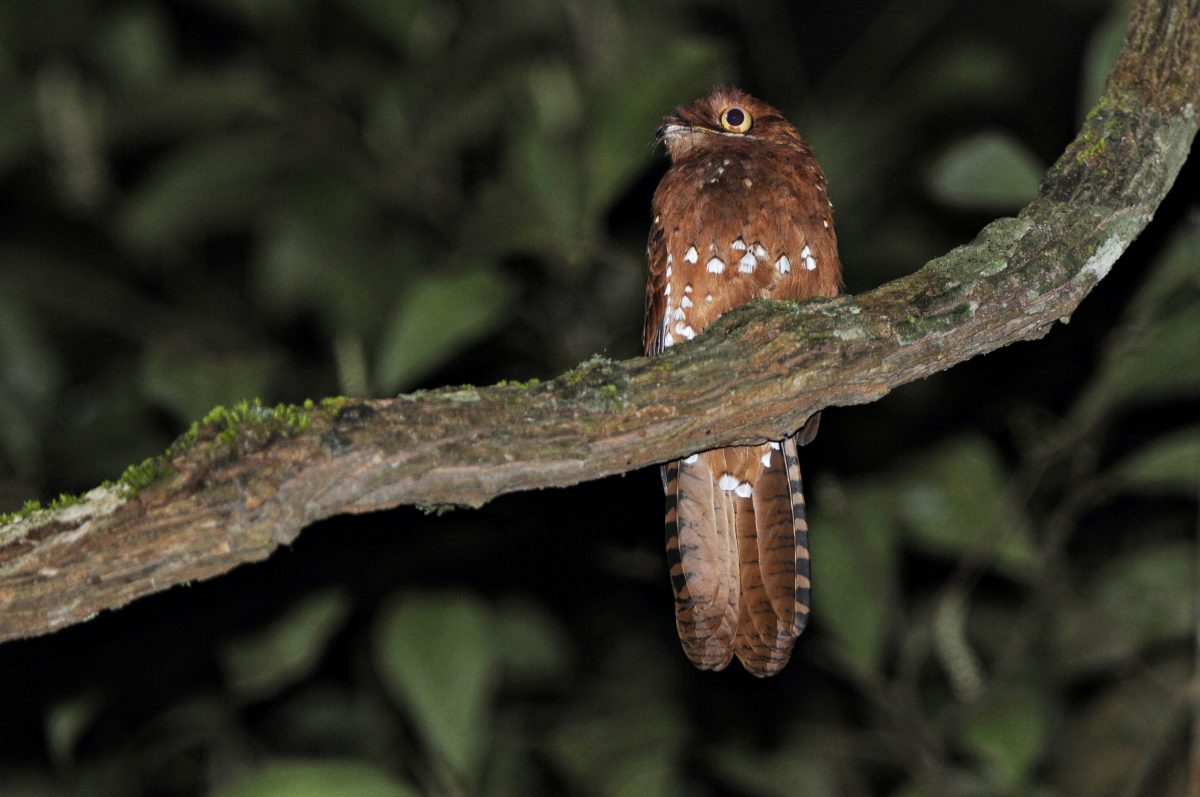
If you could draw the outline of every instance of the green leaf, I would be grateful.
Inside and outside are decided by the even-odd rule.
[[[714,748],[705,756],[719,779],[733,788],[735,793],[758,795],[762,797],[821,797],[840,793],[835,772],[836,760],[812,751],[812,743],[802,745],[796,740],[776,750],[765,752],[742,743]]]
[[[32,77],[44,144],[64,199],[79,208],[96,209],[107,194],[110,181],[107,153],[109,131],[106,122],[106,100],[102,92],[75,67],[64,60],[52,60],[39,67]]]
[[[518,683],[536,685],[565,676],[568,663],[569,639],[557,621],[546,611],[533,602],[516,600],[503,603],[497,608],[495,636],[506,677]]]
[[[119,214],[118,225],[122,236],[129,245],[140,252],[155,253],[194,243],[210,235],[249,228],[254,218],[267,204],[266,200],[275,175],[281,170],[283,152],[276,132],[246,130],[192,141],[163,158],[134,190]]]
[[[497,656],[492,638],[494,616],[475,596],[465,593],[410,594],[387,605],[379,618],[374,639],[375,664],[392,698],[409,712],[427,749],[460,775],[473,782],[478,774],[492,734],[492,701],[497,682]]]
[[[450,356],[493,331],[507,319],[513,291],[510,281],[503,274],[480,268],[461,275],[433,276],[418,280],[400,299],[384,331],[376,362],[376,383],[382,392],[393,393],[413,383],[447,360]]]
[[[1071,419],[1077,425],[1086,427],[1098,422],[1118,409],[1149,402],[1193,397],[1200,394],[1200,302],[1142,326],[1123,327],[1124,334],[1111,348],[1098,372],[1081,393],[1071,411]]]
[[[603,794],[615,797],[668,797],[679,793],[678,784],[678,769],[674,762],[664,759],[652,752],[637,752],[616,761],[609,771],[605,788]]]
[[[586,254],[591,235],[584,227],[585,220],[582,204],[582,168],[576,143],[567,137],[539,128],[518,130],[509,147],[505,169],[506,179],[489,187],[482,199],[476,216],[471,218],[464,237],[468,240],[486,241],[490,252],[533,252],[568,261],[579,261]]]
[[[943,797],[944,791],[940,784],[932,784],[921,782],[912,782],[901,787],[898,791],[893,793],[892,797]]]
[[[1034,565],[1036,556],[1027,519],[1006,493],[1007,476],[991,442],[979,436],[964,436],[942,444],[905,468],[897,477],[899,485],[895,508],[905,523],[912,540],[922,547],[935,553],[957,557],[970,556],[989,563],[1016,580],[1024,579]]]
[[[0,106],[0,176],[17,167],[36,149],[39,140],[37,121],[32,92],[29,86],[0,83],[0,89],[4,92],[5,100]]]
[[[543,764],[539,757],[531,748],[534,744],[528,721],[528,704],[521,704],[516,710],[503,715],[499,718],[483,781],[475,793],[480,797],[525,797],[538,793],[539,779]]]
[[[812,517],[810,543],[813,551],[814,609],[820,617],[822,627],[831,629],[853,662],[864,672],[878,673],[899,599],[896,583],[896,535],[888,493],[875,485],[850,486],[844,492],[833,489],[823,492],[817,505],[823,509]]]
[[[82,694],[57,702],[46,710],[45,725],[46,745],[52,761],[59,767],[68,767],[73,763],[76,747],[87,730],[95,724],[104,707],[101,700],[94,694]]]
[[[1044,695],[1027,686],[1010,685],[991,691],[983,702],[972,707],[962,730],[964,746],[982,761],[997,792],[1017,794],[1025,793],[1034,767],[1045,753],[1050,726],[1050,712]]]
[[[148,399],[167,408],[183,421],[201,418],[214,406],[230,405],[247,398],[269,395],[273,377],[282,362],[281,355],[267,351],[216,352],[202,350],[178,340],[159,340],[150,345],[143,356],[141,367],[141,390]]]
[[[419,793],[415,788],[372,765],[350,760],[294,761],[284,759],[264,764],[232,785],[215,792],[216,797],[348,797],[419,797]]]
[[[904,74],[895,98],[896,110],[908,124],[923,124],[928,115],[945,113],[947,108],[965,105],[977,106],[1010,102],[1020,95],[1029,82],[1029,68],[1012,55],[1010,50],[997,42],[973,38],[961,32],[945,41],[931,42],[927,56],[922,50],[914,53],[916,60],[912,68]]]
[[[1065,795],[1124,795],[1129,794],[1184,795],[1184,790],[1131,788],[1139,782],[1137,774],[1161,759],[1167,749],[1182,747],[1189,715],[1189,684],[1194,684],[1194,667],[1190,661],[1162,661],[1149,668],[1143,664],[1122,672],[1120,677],[1103,684],[1103,690],[1072,716],[1056,746],[1061,750],[1051,774]],[[1169,756],[1182,758],[1184,752],[1180,749]],[[1160,783],[1157,777],[1144,782]]]
[[[579,126],[583,110],[579,87],[575,73],[565,61],[553,60],[532,65],[525,74],[526,90],[535,109],[537,126],[558,135],[573,133]]]
[[[1110,472],[1120,489],[1134,492],[1152,494],[1174,494],[1193,499],[1200,494],[1200,425],[1175,432],[1164,438],[1157,439],[1147,446],[1118,463]]]
[[[550,746],[555,761],[575,783],[586,786],[586,792],[606,797],[640,796],[661,797],[683,793],[680,782],[682,749],[686,724],[677,707],[662,696],[642,694],[639,685],[613,685],[602,701],[590,706],[586,715],[555,729]]]
[[[1186,638],[1194,631],[1196,577],[1194,544],[1181,541],[1124,553],[1112,558],[1092,577],[1082,593],[1055,616],[1052,640],[1058,664],[1068,671],[1090,671],[1118,665],[1131,660],[1149,645]]]
[[[564,718],[557,718],[545,744],[548,757],[565,782],[575,787],[565,791],[592,794],[598,797],[629,793],[640,782],[646,795],[683,794],[683,762],[693,736],[682,705],[680,685],[690,666],[679,658],[677,645],[663,646],[661,636],[649,641],[635,626],[625,624],[620,633],[604,638],[596,649],[597,657],[589,666],[590,677],[580,683],[584,693],[571,699]]]
[[[257,633],[231,641],[223,646],[220,655],[220,662],[231,690],[240,696],[253,699],[269,697],[305,678],[314,670],[333,635],[341,628],[352,606],[345,590],[329,589],[306,596],[291,606],[285,615]]]
[[[1070,415],[1072,424],[1084,428],[1099,422],[1117,410],[1141,403],[1192,397],[1200,393],[1200,274],[1197,268],[1197,253],[1200,249],[1200,217],[1194,216],[1185,221],[1174,233],[1153,265],[1149,276],[1130,302],[1121,324],[1114,333],[1096,373],[1077,398]]]
[[[948,205],[964,209],[986,211],[1016,210],[1035,197],[1043,170],[1036,158],[1024,145],[1008,134],[996,131],[988,131],[966,138],[950,146],[931,165],[927,177],[928,190],[937,199]]]
[[[247,119],[278,119],[281,105],[268,74],[251,66],[234,62],[199,68],[193,65],[188,69],[157,76],[152,85],[144,86],[124,97],[117,117],[111,120],[115,138],[127,145],[193,138],[201,131],[226,131],[236,125],[243,125]]]
[[[38,403],[50,401],[59,390],[64,379],[62,364],[44,329],[46,322],[19,294],[14,296],[8,280],[4,279],[0,284],[0,390],[21,402]]]
[[[377,337],[400,287],[424,272],[431,258],[432,244],[422,237],[397,231],[394,242],[381,238],[380,208],[353,179],[333,173],[311,172],[289,179],[286,194],[271,212],[271,219],[264,230],[251,277],[256,299],[273,313],[287,319],[304,310],[316,313],[335,334]]]
[[[26,301],[6,273],[0,280],[0,463],[10,464],[19,475],[36,473],[42,465],[47,441],[42,439],[39,430],[60,392],[64,379],[65,365],[42,327],[45,322],[31,302]],[[0,255],[0,270],[9,265]]]
[[[175,65],[171,28],[162,10],[153,6],[135,6],[114,9],[108,16],[99,36],[98,49],[107,71],[118,86],[148,87],[163,81],[171,74]]]
[[[651,160],[655,153],[651,147],[640,145],[650,143],[664,113],[706,91],[721,75],[726,57],[723,45],[712,40],[678,37],[664,41],[632,42],[626,44],[627,58],[623,69],[600,75],[590,94],[588,106],[591,118],[587,134],[584,210],[591,214],[600,214]]]
[[[1194,303],[1200,293],[1200,271],[1197,267],[1200,249],[1200,213],[1192,212],[1172,233],[1163,249],[1152,265],[1149,274],[1130,302],[1125,314],[1127,319],[1134,324],[1147,325],[1161,318],[1172,314],[1172,307],[1180,308],[1181,303]]]

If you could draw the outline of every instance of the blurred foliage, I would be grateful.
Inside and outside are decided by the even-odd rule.
[[[656,473],[501,500],[477,512],[336,519],[306,532],[291,551],[189,590],[175,590],[51,637],[0,646],[9,692],[0,726],[0,795],[383,795],[442,794],[1042,796],[1184,795],[1195,694],[1197,503],[1200,492],[1200,214],[1181,189],[1066,327],[904,389],[866,408],[832,410],[805,458],[812,507],[816,613],[787,670],[772,681],[691,671],[676,647],[660,537],[661,494]],[[128,0],[118,3],[50,1],[0,4],[0,508],[98,483],[155,452],[211,407],[257,396],[270,403],[334,394],[382,394],[442,383],[547,377],[596,353],[637,354],[649,195],[663,164],[651,143],[660,115],[721,79],[739,83],[782,108],[815,146],[828,175],[850,291],[907,273],[1028,199],[1104,83],[1129,3],[1082,0],[978,6],[938,0],[825,4],[532,0]]]
[[[225,677],[231,691],[246,699],[262,699],[272,696],[313,673],[331,636],[344,622],[350,606],[349,597],[339,590],[326,590],[305,596],[294,603],[272,628],[260,630],[250,638],[234,638],[226,645],[221,661]]]
[[[724,73],[728,46],[699,32],[666,33],[672,9],[548,2],[454,4],[443,0],[258,3],[207,0],[193,3],[45,4],[0,12],[1,171],[7,210],[0,246],[0,472],[15,480],[1,494],[35,492],[45,482],[79,487],[99,480],[136,452],[160,448],[173,432],[211,407],[249,397],[395,393],[439,372],[485,380],[552,372],[609,347],[628,353],[640,306],[640,248],[615,244],[605,215],[653,161],[652,133],[663,110],[704,89]],[[496,364],[483,340],[509,355]]]
[[[994,131],[989,131],[955,142],[930,166],[929,189],[932,195],[951,206],[989,211],[1017,211],[1035,197],[1043,168],[1022,145],[1011,137]]]
[[[376,768],[356,762],[322,761],[273,761],[265,763],[230,787],[219,792],[220,797],[327,797],[332,794],[341,797],[415,797],[419,792]]]

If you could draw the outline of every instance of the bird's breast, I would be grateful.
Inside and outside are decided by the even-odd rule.
[[[833,234],[806,206],[812,205],[811,189],[795,165],[771,159],[749,159],[734,153],[714,152],[671,167],[655,195],[655,226],[660,228],[666,251],[664,294],[663,342],[666,347],[691,338],[724,312],[756,298],[799,298],[836,292],[838,280],[836,257],[821,254],[836,250],[822,241]]]

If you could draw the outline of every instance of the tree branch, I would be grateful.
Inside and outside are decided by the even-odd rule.
[[[1200,0],[1141,0],[1132,12],[1127,38],[1103,95],[1080,132],[1043,180],[1039,196],[1017,216],[991,222],[974,241],[926,264],[920,271],[865,293],[803,303],[759,302],[725,315],[696,340],[655,357],[616,362],[595,360],[544,384],[442,389],[383,400],[333,402],[317,407],[266,409],[254,406],[213,414],[164,454],[116,484],[94,489],[77,502],[23,514],[0,527],[0,640],[47,633],[173,585],[217,575],[291,542],[305,525],[339,513],[372,511],[404,504],[482,504],[501,493],[579,483],[723,445],[780,438],[823,407],[871,402],[894,388],[1013,342],[1041,338],[1057,320],[1065,321],[1147,224],[1187,158],[1200,107]]]

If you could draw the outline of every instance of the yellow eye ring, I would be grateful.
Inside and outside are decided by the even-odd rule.
[[[751,128],[753,121],[752,117],[749,112],[740,107],[734,106],[723,111],[720,117],[720,123],[723,129],[732,133],[745,133]]]

